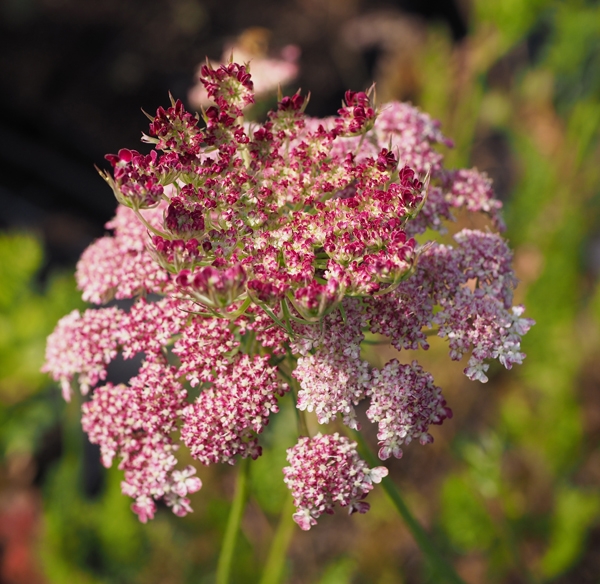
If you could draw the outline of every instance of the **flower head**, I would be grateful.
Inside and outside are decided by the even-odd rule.
[[[179,516],[191,511],[190,495],[202,486],[192,466],[178,467],[177,453],[182,443],[202,465],[260,457],[262,433],[292,384],[299,413],[314,412],[320,425],[339,421],[357,431],[356,405],[367,399],[366,419],[378,426],[379,459],[402,456],[401,448],[413,441],[431,443],[430,425],[441,423],[452,414],[432,376],[417,363],[403,364],[394,359],[378,369],[360,355],[366,332],[385,336],[397,350],[428,348],[431,333],[448,340],[450,359],[468,358],[465,375],[485,383],[490,360],[496,359],[507,368],[522,362],[521,338],[534,323],[512,304],[515,280],[508,244],[496,233],[463,229],[450,244],[418,243],[415,236],[442,230],[456,208],[485,213],[500,227],[499,208],[488,178],[474,170],[447,170],[438,147],[452,145],[429,116],[406,104],[374,105],[370,92],[347,92],[337,117],[321,120],[305,116],[306,99],[299,93],[282,98],[263,124],[243,122],[243,108],[253,101],[253,84],[246,65],[203,66],[201,79],[214,103],[199,117],[186,112],[180,100],[156,111],[144,140],[155,147],[147,156],[127,148],[107,157],[114,172],[102,173],[120,203],[115,218],[106,225],[113,233],[96,241],[83,253],[75,274],[84,299],[97,304],[130,299],[128,307],[101,307],[64,316],[48,340],[45,370],[61,383],[66,400],[76,382],[84,394],[96,388],[83,406],[83,426],[108,467],[115,459],[124,473],[122,491],[134,499],[132,508],[142,522],[152,518],[161,499]],[[388,471],[382,467],[371,469],[358,457],[354,443],[336,433],[301,438],[289,451],[284,476],[297,505],[296,522],[306,530],[337,504],[362,513],[369,509],[363,498]],[[122,383],[107,382],[106,366],[120,353],[125,358],[142,355],[140,371]]]
[[[294,521],[304,530],[309,530],[323,513],[331,514],[336,503],[343,507],[347,507],[350,514],[355,512],[364,513],[371,507],[364,499],[375,483],[379,483],[388,473],[385,467],[368,468],[367,464],[358,456],[355,443],[336,433],[332,435],[317,434],[314,438],[302,437],[295,446],[287,450],[287,459],[290,465],[284,468],[284,481],[292,493],[297,511],[294,515]]]

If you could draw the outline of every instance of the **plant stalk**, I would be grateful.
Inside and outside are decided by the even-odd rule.
[[[285,566],[286,554],[294,532],[295,524],[292,518],[293,513],[295,509],[293,499],[288,493],[282,509],[279,523],[276,531],[273,537],[269,553],[264,568],[263,574],[259,584],[281,584]]]
[[[231,570],[237,538],[247,498],[248,475],[250,457],[241,461],[236,483],[234,497],[229,515],[223,542],[218,561],[216,577],[216,584],[229,584],[231,574]]]
[[[412,514],[400,493],[399,489],[389,477],[385,477],[382,481],[383,488],[401,516],[428,563],[437,577],[436,582],[447,582],[451,584],[466,584],[455,571],[452,565],[445,560],[434,546],[427,533]],[[379,462],[359,431],[353,431],[354,436],[359,444],[362,452],[371,467],[379,466]]]

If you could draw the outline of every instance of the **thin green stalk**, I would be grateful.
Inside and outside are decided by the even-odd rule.
[[[241,461],[237,479],[234,497],[229,515],[224,538],[217,566],[216,584],[229,584],[232,564],[236,542],[247,497],[248,474],[250,457]]]
[[[273,537],[267,560],[266,561],[262,577],[259,584],[279,584],[282,580],[287,552],[294,532],[295,524],[292,517],[295,509],[292,496],[288,494],[282,509],[279,523],[276,531]]]
[[[298,427],[298,432],[299,436],[310,436],[306,419],[305,411],[299,410],[296,406],[297,402],[298,386],[296,379],[292,377],[289,378],[290,393],[292,397],[294,406],[294,410],[296,415]]]
[[[455,571],[453,567],[441,556],[431,541],[427,533],[412,514],[403,499],[397,487],[389,477],[385,477],[382,481],[382,485],[387,494],[403,519],[416,542],[438,579],[436,582],[447,582],[451,584],[466,584]],[[360,432],[354,431],[353,433],[368,463],[373,467],[379,465],[379,462],[364,439]]]

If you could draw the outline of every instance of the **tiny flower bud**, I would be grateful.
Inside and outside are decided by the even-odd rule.
[[[209,299],[214,307],[224,308],[236,302],[245,289],[244,284],[246,280],[246,275],[242,266],[238,264],[222,271],[213,266],[206,266],[195,273],[193,279],[193,285],[196,290]]]
[[[165,229],[175,236],[179,238],[189,239],[203,234],[205,225],[203,211],[201,206],[197,204],[185,201],[178,197],[174,197],[171,201],[166,213],[164,223]]]

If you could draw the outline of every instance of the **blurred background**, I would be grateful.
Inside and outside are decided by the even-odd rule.
[[[143,112],[168,104],[168,91],[191,107],[199,107],[195,71],[206,58],[217,61],[232,51],[252,58],[258,72],[261,58],[287,63],[286,92],[311,91],[309,115],[334,115],[347,88],[361,90],[376,81],[378,103],[393,99],[409,100],[437,118],[457,146],[445,153],[448,167],[477,167],[492,177],[502,202],[520,284],[515,295],[538,324],[524,339],[525,364],[509,372],[493,367],[487,386],[471,382],[462,375],[463,364],[449,362],[443,341],[418,357],[443,388],[455,417],[436,430],[434,445],[406,447],[404,458],[387,465],[416,515],[467,583],[600,583],[600,162],[600,2],[589,0],[252,0],[102,0],[0,0],[0,584],[76,583],[211,584],[233,490],[233,468],[200,468],[204,488],[193,497],[194,513],[180,520],[163,508],[152,523],[140,525],[120,492],[120,471],[101,467],[97,451],[81,433],[78,401],[65,405],[56,386],[40,373],[45,341],[58,319],[81,304],[72,276],[78,256],[103,231],[116,203],[93,166],[105,167],[104,154],[124,147],[144,149],[138,141],[147,124]],[[327,515],[308,534],[295,530],[287,561],[285,581],[294,584],[418,584],[432,581],[416,545],[379,488],[368,496],[373,509],[364,516]],[[234,568],[235,582],[258,582],[285,496],[281,470],[294,433],[293,413],[283,409],[265,434],[266,454],[253,465],[251,492]],[[260,118],[276,98],[266,90],[251,115]],[[367,355],[377,365],[396,354],[386,346]],[[486,222],[461,216],[452,230]]]

